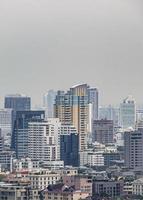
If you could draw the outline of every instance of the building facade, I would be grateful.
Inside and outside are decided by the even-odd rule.
[[[103,120],[94,120],[93,123],[93,142],[96,141],[100,143],[105,144],[113,143],[114,129],[113,121],[111,120],[101,119]]]
[[[44,120],[45,112],[43,111],[16,111],[15,119],[14,122],[14,126],[12,136],[12,151],[13,149],[16,153],[16,157],[18,158],[27,157],[28,155],[28,136],[29,122],[36,122],[40,121],[40,122]]]
[[[31,98],[20,94],[16,94],[14,95],[7,95],[5,98],[4,107],[6,108],[10,108],[14,110],[15,111],[21,111],[30,110],[31,108]]]
[[[134,99],[130,96],[127,97],[127,98],[123,100],[123,101],[120,105],[120,126],[124,129],[126,129],[130,127],[135,128],[136,116],[136,104]]]
[[[28,157],[32,159],[33,160],[43,161],[47,161],[60,160],[60,149],[59,142],[60,128],[61,124],[58,119],[53,118],[51,120],[43,122],[31,122],[29,123],[28,136]]]
[[[124,154],[125,158],[125,166],[130,169],[132,169],[136,171],[143,171],[143,128],[133,131],[128,131],[124,133],[124,146],[125,150]]]

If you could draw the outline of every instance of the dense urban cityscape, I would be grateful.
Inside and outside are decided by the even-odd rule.
[[[4,106],[0,110],[0,199],[23,200],[25,199],[38,200],[44,199],[49,200],[77,200],[81,199],[86,200],[96,200],[109,199],[113,200],[132,199],[143,199],[143,108],[139,107],[134,99],[131,95],[126,97],[117,107],[111,106],[100,106],[100,92],[96,87],[92,87],[87,84],[80,84],[72,87],[67,91],[59,91],[49,90],[43,97],[43,105],[38,109],[31,109],[31,97],[18,94],[7,95],[4,99]]]

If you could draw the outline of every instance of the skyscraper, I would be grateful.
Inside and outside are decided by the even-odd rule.
[[[61,160],[63,160],[65,165],[78,166],[79,166],[79,133],[78,135],[74,126],[63,125],[61,126],[60,141],[60,156]]]
[[[45,117],[49,118],[53,118],[54,116],[54,107],[55,99],[57,92],[53,91],[55,90],[50,90],[44,95],[43,100],[43,105],[46,111],[46,115],[48,115]]]
[[[14,126],[12,136],[12,151],[13,149],[16,153],[16,157],[18,158],[21,158],[27,156],[28,156],[28,136],[29,122],[40,122],[44,120],[44,111],[17,111],[16,114],[14,122]]]
[[[143,128],[139,128],[138,130],[132,131],[134,130],[128,131],[127,130],[124,134],[124,140],[125,156],[125,166],[130,169],[133,169],[135,171],[143,171]]]
[[[123,100],[123,101],[120,105],[120,126],[124,129],[131,127],[133,128],[135,127],[136,117],[136,107],[135,100],[131,97],[133,96],[128,96],[127,98]]]
[[[15,111],[21,111],[30,110],[31,108],[31,98],[20,94],[16,94],[14,95],[7,95],[5,98],[4,107],[6,108],[10,108],[14,110]]]
[[[84,84],[80,85],[74,86],[66,93],[62,91],[58,91],[55,101],[54,109],[54,113],[55,117],[60,119],[61,123],[65,125],[73,125],[76,129],[76,130],[79,135],[79,150],[83,150],[86,149],[87,145],[87,139],[89,131],[89,100],[88,91],[89,87],[87,84]]]
[[[98,118],[98,92],[97,88],[89,88],[88,91],[89,103],[93,104],[92,105],[92,120],[97,120]]]

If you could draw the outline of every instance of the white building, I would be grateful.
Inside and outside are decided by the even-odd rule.
[[[44,122],[31,122],[29,123],[28,138],[28,157],[32,159],[33,160],[43,161],[60,160],[59,136],[60,132],[60,128],[61,124],[57,118],[51,118]]]
[[[13,162],[13,170],[17,171],[17,172],[21,171],[25,171],[25,170],[30,172],[31,171],[39,168],[40,166],[40,162],[38,161],[33,161],[29,158],[23,158],[21,159],[14,159]]]
[[[43,100],[43,105],[45,109],[46,113],[46,118],[50,118],[54,117],[54,107],[55,99],[57,92],[56,92],[53,90],[49,90],[45,95],[44,93]]]
[[[101,151],[93,151],[92,149],[88,149],[90,150],[87,150],[80,152],[80,166],[86,166],[84,165],[93,166],[104,166],[104,159],[103,152]]]
[[[57,183],[61,178],[61,177],[60,173],[53,172],[48,170],[45,170],[41,169],[43,170],[38,170],[34,172],[30,172],[28,176],[30,180],[32,189],[37,189],[41,190],[46,188],[48,185],[52,185]]]
[[[136,105],[135,100],[131,97],[133,96],[128,96],[127,98],[123,100],[123,101],[120,105],[120,126],[124,129],[126,129],[130,127],[134,128],[135,127],[136,117]]]
[[[133,183],[133,194],[138,195],[143,195],[143,178],[142,178],[135,180]]]

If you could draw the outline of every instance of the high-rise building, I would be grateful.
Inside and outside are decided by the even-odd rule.
[[[16,114],[14,122],[14,126],[12,136],[12,149],[16,152],[16,156],[17,158],[21,158],[27,156],[28,154],[28,134],[29,122],[40,122],[44,120],[44,111],[17,111]]]
[[[124,134],[124,140],[125,156],[125,166],[130,169],[132,169],[136,171],[143,171],[143,128],[140,128],[137,130],[126,131]]]
[[[66,134],[62,134],[61,132],[60,139],[60,156],[61,160],[63,160],[65,165],[75,166],[79,166],[79,134],[77,134],[73,132],[74,133]]]
[[[11,143],[11,140],[13,128],[14,114],[12,109],[0,109],[0,124],[1,134],[4,140],[4,146],[6,147],[10,147]]]
[[[55,117],[60,119],[61,123],[65,125],[73,125],[76,129],[76,130],[79,135],[79,150],[83,150],[87,148],[87,139],[89,131],[89,126],[90,122],[89,117],[89,100],[88,91],[89,87],[87,84],[84,84],[80,85],[74,86],[66,93],[62,91],[58,91],[55,101],[54,109],[54,113]]]
[[[52,118],[47,121],[43,122],[31,122],[29,123],[28,138],[28,157],[32,159],[33,160],[43,161],[44,162],[49,161],[60,160],[60,148],[59,144],[60,128],[61,124],[59,121],[59,119]]]
[[[6,108],[10,108],[14,110],[15,111],[21,111],[30,110],[31,108],[31,98],[20,94],[16,94],[14,95],[7,95],[5,98],[4,107]]]
[[[47,114],[46,118],[53,118],[54,116],[54,107],[55,99],[57,92],[53,90],[50,90],[44,95],[43,100],[43,105],[46,111],[46,116]]]
[[[126,129],[130,127],[134,128],[135,127],[136,117],[136,105],[135,100],[131,97],[133,96],[128,96],[127,98],[123,100],[123,101],[120,105],[120,126],[124,129]]]
[[[114,128],[113,121],[111,120],[101,119],[103,120],[94,120],[93,123],[93,142],[96,141],[100,143],[105,144],[113,143]]]
[[[89,88],[88,91],[89,103],[93,104],[92,105],[92,120],[97,120],[98,118],[98,89],[96,88]]]

